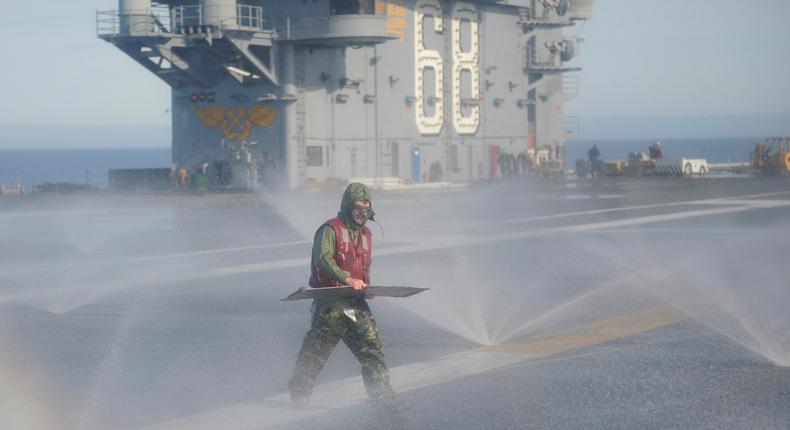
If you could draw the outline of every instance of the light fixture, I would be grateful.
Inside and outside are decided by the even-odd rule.
[[[225,68],[229,71],[236,73],[243,76],[248,77],[252,76],[252,73],[249,72],[239,68],[232,66],[225,66]]]

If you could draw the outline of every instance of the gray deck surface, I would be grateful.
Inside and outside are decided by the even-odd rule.
[[[556,183],[519,179],[453,192],[373,192],[375,209],[385,234],[374,224],[373,280],[378,283],[432,288],[411,298],[371,300],[395,384],[413,407],[400,421],[380,422],[360,396],[359,366],[341,342],[321,375],[317,405],[307,412],[290,410],[282,400],[298,347],[309,323],[309,301],[278,301],[307,282],[311,236],[320,223],[336,214],[342,190],[292,194],[179,196],[39,195],[0,199],[0,398],[13,412],[0,416],[0,428],[108,429],[212,427],[219,418],[223,429],[260,428],[636,429],[790,429],[790,367],[790,290],[787,286],[790,220],[790,182],[741,178],[651,179]]]

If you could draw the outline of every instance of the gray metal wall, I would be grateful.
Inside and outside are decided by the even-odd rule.
[[[426,47],[440,53],[443,63],[443,88],[437,89],[444,117],[440,132],[422,133],[418,130],[416,90],[418,72],[415,57],[415,4],[427,0],[410,0],[399,2],[378,2],[378,12],[388,15],[385,26],[395,39],[383,43],[366,45],[276,41],[278,82],[242,86],[228,76],[210,87],[189,86],[173,89],[173,132],[174,162],[187,166],[228,159],[235,167],[234,184],[248,186],[250,164],[261,166],[266,153],[274,158],[283,182],[296,187],[308,181],[340,178],[383,176],[412,177],[413,151],[418,149],[421,168],[416,179],[428,178],[432,163],[439,162],[444,180],[467,181],[490,177],[490,145],[498,145],[502,152],[517,154],[527,150],[527,92],[536,89],[536,147],[549,146],[553,158],[568,137],[562,130],[562,87],[560,75],[547,75],[530,85],[526,72],[526,40],[533,35],[540,50],[545,41],[562,39],[562,29],[534,30],[526,34],[519,22],[519,8],[484,2],[466,2],[459,5],[474,11],[479,27],[477,73],[479,81],[479,124],[473,133],[457,133],[453,124],[453,81],[452,16],[459,2],[441,0],[443,31],[437,34],[430,19],[423,24]],[[306,16],[323,17],[328,13],[328,1],[261,1],[269,23],[282,33]],[[253,106],[265,106],[276,111],[276,118],[269,126],[248,125]],[[200,112],[217,105],[225,117],[223,125],[207,126]],[[463,72],[461,94],[473,97],[469,73]],[[320,147],[320,164],[308,165],[308,151],[314,156]],[[462,36],[468,37],[471,23],[460,23]],[[228,126],[235,138],[250,129],[244,138],[228,139]],[[436,88],[427,81],[425,93],[432,93]],[[428,105],[427,110],[434,113],[436,107]],[[461,43],[469,48],[468,39]]]

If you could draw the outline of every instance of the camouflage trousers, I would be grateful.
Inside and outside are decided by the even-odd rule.
[[[350,305],[346,303],[329,306],[319,306],[313,315],[310,329],[306,334],[299,352],[294,372],[289,382],[289,390],[293,401],[306,401],[312,393],[317,377],[339,340],[343,340],[360,363],[362,376],[370,400],[377,404],[389,402],[396,397],[390,385],[389,371],[385,363],[375,321],[365,301],[355,301]]]

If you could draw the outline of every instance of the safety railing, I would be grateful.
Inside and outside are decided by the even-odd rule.
[[[569,37],[556,42],[547,42],[539,46],[529,45],[526,49],[526,57],[529,68],[534,69],[548,71],[565,71],[580,70],[580,68],[572,66],[570,62],[579,56],[582,43],[585,40],[577,37]]]
[[[593,6],[596,0],[573,0],[573,7],[570,12],[570,18],[573,20],[588,20],[592,18]]]
[[[578,136],[580,129],[580,117],[576,115],[571,115],[567,116],[563,116],[562,131],[567,134],[571,134],[575,136]]]
[[[566,11],[561,15],[558,13],[556,8],[546,6],[538,8],[525,8],[520,11],[519,22],[522,26],[529,27],[549,27],[566,26],[571,24],[570,16]]]
[[[171,11],[171,19],[175,33],[188,33],[227,30],[225,29],[261,31],[264,27],[263,7],[258,6],[246,5],[240,4],[236,6],[236,17],[217,17],[207,16],[204,11],[201,5],[179,6],[173,7]]]
[[[239,4],[237,7],[237,23],[239,27],[258,29],[263,29],[264,22],[263,15],[263,11],[262,7],[256,6]]]
[[[120,19],[117,11],[113,10],[108,11],[96,11],[96,31],[98,37],[107,36],[114,36],[120,33]]]
[[[181,6],[170,8],[166,5],[155,4],[149,9],[136,11],[128,10],[122,13],[118,10],[96,11],[96,31],[98,37],[109,38],[120,36],[145,36],[150,35],[194,32],[210,30],[215,31],[226,29],[247,30],[260,31],[264,26],[263,8],[259,6],[245,5],[239,4],[236,8],[236,16],[223,19],[207,17],[201,5]]]
[[[292,21],[288,18],[285,22],[285,27],[279,30],[284,40],[301,41],[313,41],[318,42],[322,40],[332,43],[346,42],[353,44],[379,43],[394,38],[386,32],[386,16],[382,15],[362,14],[348,14],[346,15],[335,15],[303,18]]]
[[[121,35],[131,36],[144,35],[152,35],[172,32],[171,19],[170,11],[167,5],[154,4],[150,9],[140,10],[127,10],[122,13],[114,9],[96,12],[96,31],[98,37],[113,37]]]
[[[155,4],[152,5],[151,11],[151,15],[154,21],[154,25],[156,26],[157,32],[166,33],[171,33],[172,29],[171,16],[169,7],[166,5]]]
[[[553,53],[543,49],[533,48],[535,49],[528,49],[527,55],[528,63],[528,67],[532,69],[558,69],[562,68],[563,64],[560,53]]]
[[[186,29],[195,28],[203,24],[202,7],[198,5],[193,6],[178,6],[171,9],[171,20],[173,23],[173,27],[174,33],[183,33],[188,30]]]
[[[579,76],[571,75],[562,75],[562,89],[564,94],[571,95],[577,95],[579,92],[579,84],[580,80]]]

